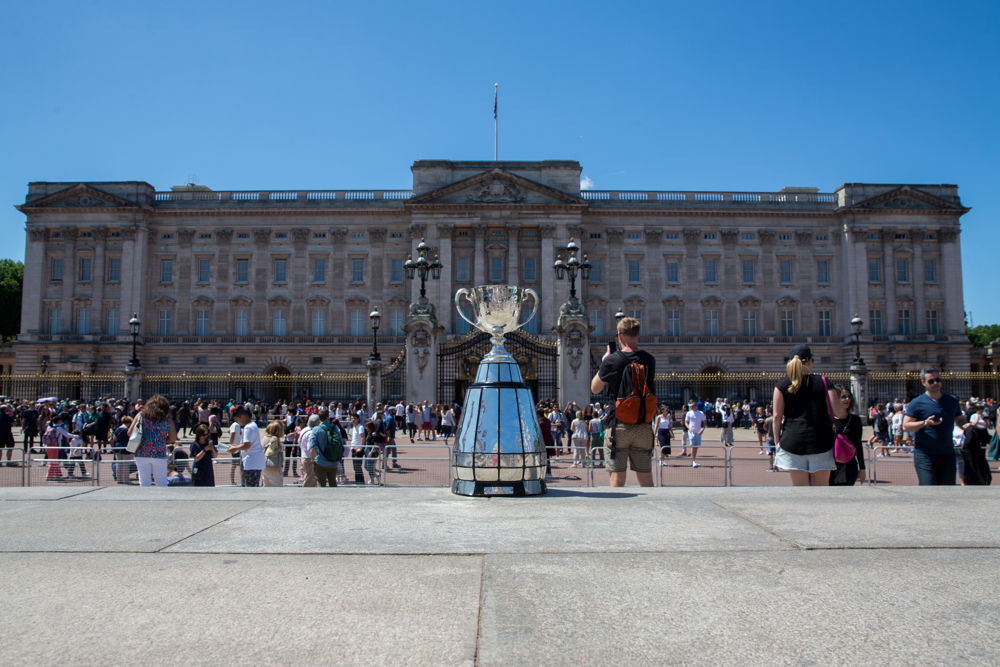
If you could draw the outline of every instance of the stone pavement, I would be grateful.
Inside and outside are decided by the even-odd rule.
[[[996,588],[1000,566],[1000,491],[994,488],[754,488],[558,489],[541,498],[459,498],[442,489],[47,488],[0,488],[0,608],[4,609],[0,650],[4,664],[150,664],[263,662],[285,664],[806,664],[996,664],[1000,659],[1000,608]]]

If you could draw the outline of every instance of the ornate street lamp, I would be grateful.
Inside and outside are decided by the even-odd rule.
[[[46,376],[48,368],[48,363],[49,363],[47,358],[43,358],[41,361],[40,365],[41,369],[41,374]]]
[[[616,322],[616,323],[623,319],[626,315],[624,311],[624,306],[617,311],[614,315]]]
[[[371,328],[373,333],[373,345],[372,350],[369,356],[369,361],[380,361],[380,355],[377,346],[377,336],[380,325],[381,313],[380,315],[377,305],[371,312],[369,316],[371,324]]]
[[[856,313],[850,322],[852,329],[855,343],[856,353],[854,361],[854,365],[860,366],[864,365],[864,361],[861,357],[860,348],[860,338],[863,321]]]
[[[433,315],[433,310],[426,297],[426,282],[428,278],[436,280],[440,279],[443,265],[437,256],[432,259],[428,258],[430,248],[423,238],[417,247],[417,259],[415,260],[409,255],[403,265],[408,279],[420,278],[420,295],[417,303],[411,306],[411,316],[421,314]]]
[[[129,365],[135,368],[139,368],[141,364],[137,357],[136,348],[137,340],[140,330],[141,321],[135,312],[129,322],[129,331],[132,338],[132,356]]]
[[[561,256],[557,256],[557,258],[553,265],[557,279],[561,280],[568,276],[570,280],[570,303],[574,303],[578,300],[576,294],[576,277],[579,272],[581,277],[581,281],[589,279],[589,273],[592,266],[588,260],[587,255],[583,255],[582,261],[577,258],[579,247],[573,239],[571,238],[565,249],[567,252],[567,259],[564,261]]]

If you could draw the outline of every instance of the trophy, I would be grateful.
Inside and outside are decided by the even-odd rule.
[[[517,362],[504,347],[504,334],[524,326],[537,312],[539,299],[535,290],[506,285],[488,285],[459,289],[455,295],[455,306],[459,315],[473,326],[491,335],[492,348],[479,365],[474,382],[467,390],[452,454],[453,494],[472,496],[525,496],[545,493],[546,454],[540,431],[532,392],[524,382]],[[529,295],[533,300],[533,309],[524,321],[519,321],[523,305]],[[471,318],[463,312],[463,297],[471,304]]]

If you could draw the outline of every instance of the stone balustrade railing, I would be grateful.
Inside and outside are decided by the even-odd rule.
[[[414,196],[411,190],[315,190],[293,191],[209,191],[186,190],[157,192],[153,195],[157,208],[255,205],[276,206],[334,206],[367,205],[378,202],[400,203]],[[736,207],[757,208],[780,207],[835,209],[837,204],[835,195],[831,193],[668,191],[636,191],[584,190],[579,193],[583,199],[598,207],[605,205],[655,205],[659,207]]]

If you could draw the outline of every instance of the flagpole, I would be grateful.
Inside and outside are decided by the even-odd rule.
[[[498,138],[499,134],[498,109],[498,95],[499,83],[494,83],[495,88],[494,105],[493,113],[494,117],[494,153],[493,160],[498,162]]]

